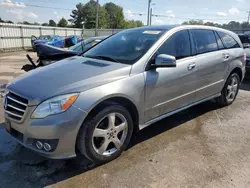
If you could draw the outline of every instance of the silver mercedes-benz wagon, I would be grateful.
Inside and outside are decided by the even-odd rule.
[[[96,163],[105,163],[119,156],[129,143],[133,132],[144,128],[160,120],[190,107],[211,99],[215,99],[224,106],[229,105],[235,100],[242,80],[245,74],[245,55],[241,41],[235,33],[219,28],[203,26],[152,26],[125,30],[120,32],[106,39],[80,56],[75,56],[25,74],[8,84],[8,91],[4,102],[6,130],[21,144],[49,158],[60,159],[75,157],[77,151]]]

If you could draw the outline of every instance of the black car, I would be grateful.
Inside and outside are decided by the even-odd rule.
[[[37,44],[35,47],[37,51],[38,61],[37,59],[37,64],[35,63],[29,55],[27,55],[27,57],[31,63],[34,69],[35,68],[42,66],[46,66],[47,65],[63,59],[81,54],[89,49],[98,43],[107,38],[107,36],[100,36],[98,37],[93,37],[86,40],[80,42],[74,46],[71,47],[67,50],[60,48],[55,47],[50,45],[44,44]]]
[[[245,50],[246,56],[246,72],[245,76],[246,78],[250,78],[250,32],[246,32],[242,34],[238,34],[239,37],[242,43]]]

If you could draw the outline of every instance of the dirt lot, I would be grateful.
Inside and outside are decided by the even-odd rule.
[[[169,187],[238,187],[250,187],[250,90],[250,81],[245,81],[242,85],[237,99],[232,106],[221,108],[213,102],[209,102],[199,105],[154,124],[134,136],[129,148],[120,158],[105,165],[97,167],[93,165],[85,159],[80,157],[70,160],[49,160],[39,156],[32,152],[20,146],[6,133],[1,125],[0,126],[0,187],[41,187],[45,186],[62,188],[67,187]],[[0,85],[22,73],[21,68],[26,62],[23,52],[0,55]],[[2,108],[0,108],[0,125],[4,121]]]

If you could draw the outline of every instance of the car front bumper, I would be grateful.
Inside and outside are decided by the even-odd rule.
[[[78,132],[84,120],[87,115],[85,112],[74,106],[73,106],[65,112],[57,115],[49,116],[43,119],[30,119],[30,117],[35,108],[36,107],[28,107],[28,109],[24,119],[22,122],[17,122],[10,118],[5,113],[5,121],[6,119],[5,127],[8,133],[17,141],[22,145],[36,152],[45,157],[55,159],[64,159],[76,157],[76,153],[75,149]],[[49,142],[52,147],[51,151],[45,151],[45,148],[39,149],[37,148],[36,144],[37,140],[44,144]]]

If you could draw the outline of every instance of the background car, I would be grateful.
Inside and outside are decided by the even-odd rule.
[[[25,65],[23,66],[27,68],[27,72],[28,71],[41,66],[45,66],[47,65],[63,59],[77,55],[87,51],[89,49],[103,40],[107,38],[107,36],[99,36],[97,37],[92,37],[86,40],[82,41],[71,47],[67,50],[49,45],[47,44],[38,44],[36,45],[37,55],[39,59],[37,61],[38,64],[35,64],[31,57],[28,54],[27,57],[32,65],[32,67]]]
[[[245,50],[246,56],[246,71],[245,78],[249,79],[250,77],[250,33],[248,32],[246,32],[242,34],[238,34],[239,37],[242,43]]]
[[[68,47],[70,47],[76,44],[77,44],[78,40],[79,39],[75,36],[62,37],[57,35],[43,35],[37,38],[34,36],[31,37],[31,41],[33,50],[36,51],[37,49],[37,45],[41,44],[45,44],[61,48]]]

